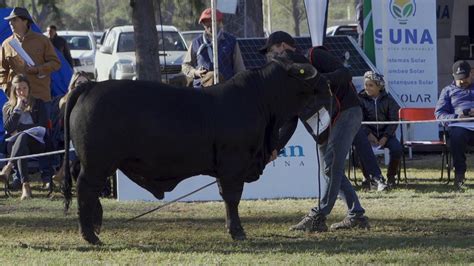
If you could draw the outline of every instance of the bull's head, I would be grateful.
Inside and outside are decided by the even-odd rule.
[[[285,51],[285,52],[274,57],[271,60],[275,62],[287,70],[288,74],[293,77],[304,80],[308,80],[316,77],[318,72],[303,55]]]

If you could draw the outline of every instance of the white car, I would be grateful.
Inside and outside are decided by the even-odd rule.
[[[111,79],[136,79],[136,69],[135,46],[133,26],[119,26],[109,29],[95,57],[95,66],[96,80],[101,81]],[[159,50],[162,80],[165,83],[186,86],[186,77],[181,71],[181,65],[187,51],[187,47],[182,37],[176,28],[172,26],[157,25],[157,29],[159,36]],[[163,26],[163,32],[160,31]]]
[[[96,47],[96,40],[92,32],[82,31],[57,31],[57,35],[65,39],[67,42],[70,49],[72,60],[73,58],[73,66],[75,71],[82,71],[87,72],[90,78],[94,78],[94,71]]]

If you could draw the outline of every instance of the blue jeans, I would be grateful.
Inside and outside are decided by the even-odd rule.
[[[356,193],[350,182],[344,172],[344,163],[354,138],[360,127],[362,118],[362,112],[360,106],[355,106],[341,112],[340,116],[332,126],[327,142],[319,146],[320,154],[322,158],[320,162],[320,169],[324,169],[325,176],[323,175],[327,182],[327,186],[320,196],[320,204],[311,209],[311,214],[316,215],[329,215],[339,194],[346,203],[348,208],[348,217],[362,216],[365,212],[360,203]]]
[[[384,147],[389,149],[390,161],[395,160],[400,160],[402,156],[403,149],[401,144],[399,140],[394,136],[390,136],[387,140],[387,141]]]
[[[453,126],[454,127],[449,127],[450,137],[450,151],[453,157],[453,165],[455,169],[455,175],[464,175],[467,169],[466,164],[466,158],[465,154],[467,145],[474,146],[474,131],[469,130],[461,127],[457,127]]]
[[[356,150],[362,168],[366,174],[375,177],[382,175],[380,168],[378,165],[377,160],[372,149],[372,147],[368,139],[368,133],[363,126],[358,131],[353,141],[353,144]]]

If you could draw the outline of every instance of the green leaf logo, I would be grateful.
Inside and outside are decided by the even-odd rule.
[[[401,10],[398,6],[394,5],[393,4],[392,10],[393,8],[393,11],[396,16],[396,17],[400,18],[402,16],[401,14]]]
[[[409,3],[411,4],[408,4],[408,5],[404,7],[403,12],[403,16],[406,17],[411,16],[413,12],[413,4]]]

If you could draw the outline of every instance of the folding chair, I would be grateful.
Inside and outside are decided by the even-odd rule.
[[[444,180],[443,179],[444,167],[446,167],[448,179],[446,183],[450,183],[451,159],[450,161],[449,151],[446,139],[446,129],[443,124],[443,135],[441,140],[406,140],[404,136],[404,126],[408,131],[410,124],[402,124],[400,127],[401,139],[401,143],[403,146],[402,158],[402,162],[404,173],[405,182],[407,182],[406,166],[405,153],[405,148],[408,148],[410,156],[411,157],[413,147],[414,148],[423,146],[425,147],[430,146],[436,148],[440,148],[442,151],[442,155],[441,176],[440,181]],[[430,120],[434,120],[435,118],[434,112],[436,108],[400,108],[399,113],[399,117],[400,121],[411,121]],[[400,173],[401,169],[399,169],[398,181],[400,181]]]
[[[358,186],[356,172],[356,165],[358,164],[356,156],[355,147],[352,145],[349,151],[348,158],[348,171],[347,176],[349,180],[354,182],[354,185]],[[389,151],[386,147],[382,150],[373,151],[375,156],[382,155],[384,155],[384,164],[387,165],[389,164],[389,158],[390,160]],[[352,180],[351,175],[351,170],[353,173],[354,177]],[[360,166],[360,167],[362,171],[362,166]]]

